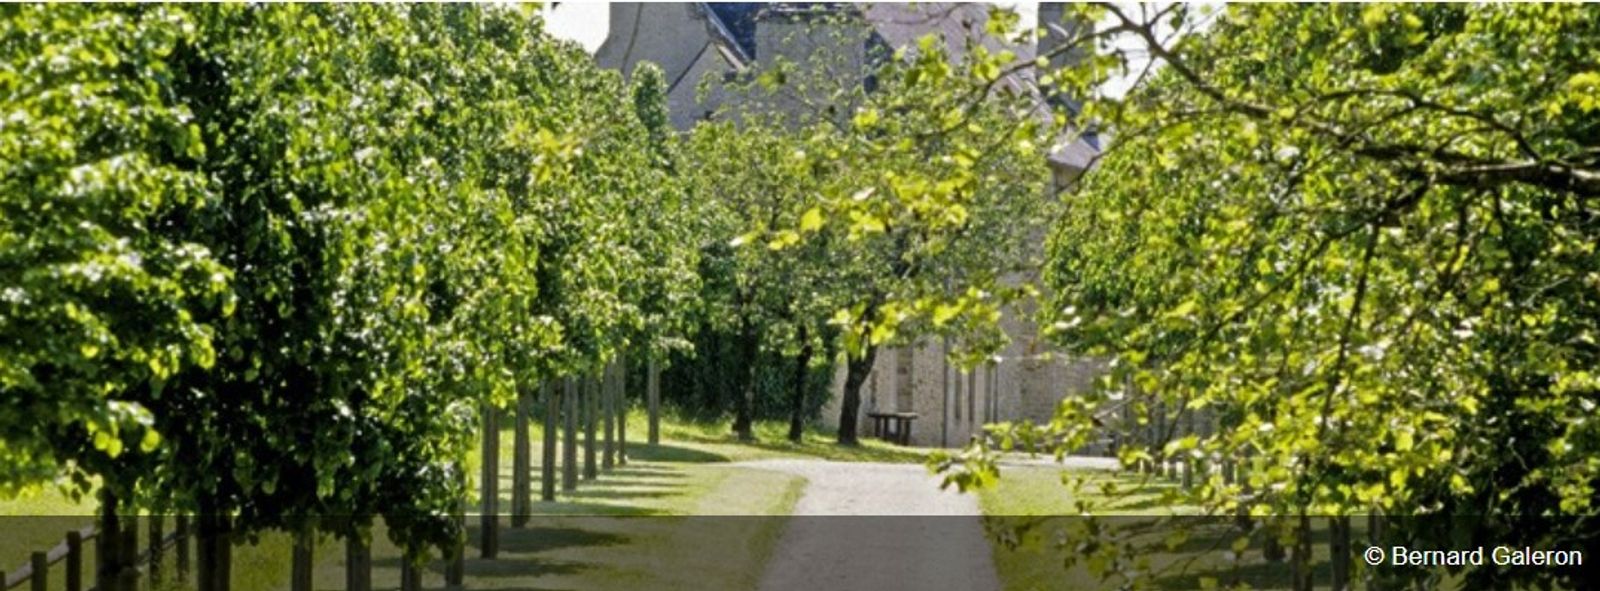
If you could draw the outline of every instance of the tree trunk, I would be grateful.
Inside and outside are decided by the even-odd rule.
[[[303,527],[295,533],[292,550],[290,591],[312,591],[313,585],[313,574],[312,570],[315,550],[315,533],[310,527]]]
[[[1294,591],[1313,591],[1313,575],[1311,567],[1312,553],[1310,518],[1302,507],[1295,531],[1291,570],[1293,575]]]
[[[969,439],[977,435],[981,426],[981,422],[977,414],[976,400],[978,396],[978,388],[977,371],[975,369],[967,373],[967,414],[968,420],[972,422],[972,427],[969,431]]]
[[[545,409],[543,425],[541,464],[541,500],[548,501],[555,501],[557,440],[559,431],[560,399],[554,383],[547,381],[543,387]]]
[[[598,474],[597,455],[597,431],[598,423],[597,418],[599,388],[597,378],[592,376],[584,378],[583,397],[584,451],[583,480],[595,480]]]
[[[628,372],[627,359],[625,353],[619,353],[617,364],[616,385],[616,395],[614,401],[617,425],[617,443],[616,462],[618,466],[627,464],[627,429],[628,409],[627,386]]]
[[[1266,530],[1267,535],[1263,542],[1262,552],[1264,560],[1275,563],[1283,563],[1288,556],[1288,549],[1284,548],[1280,536],[1284,518],[1276,517],[1268,518],[1270,525]],[[1291,571],[1291,579],[1295,573]]]
[[[738,396],[735,406],[735,419],[733,430],[741,441],[754,441],[753,424],[753,408],[756,358],[759,344],[755,332],[755,328],[747,314],[740,319],[740,352],[739,383],[736,391]]]
[[[139,521],[136,511],[130,510],[129,514],[125,515],[119,543],[120,561],[122,567],[118,580],[118,588],[122,591],[138,591],[140,573],[139,569],[139,551],[138,547]]]
[[[371,591],[371,556],[370,547],[359,537],[353,536],[346,539],[346,591]],[[202,569],[201,581],[205,580],[204,570]],[[204,557],[201,561],[204,566]],[[205,523],[203,516],[201,522]]]
[[[648,442],[652,447],[660,444],[660,405],[659,372],[658,364],[653,354],[648,364],[646,389],[648,413]]]
[[[951,340],[950,336],[944,336],[942,342],[941,357],[940,361],[942,370],[941,381],[941,426],[940,447],[949,447],[949,431],[952,414],[952,391],[953,383],[951,377],[951,367],[949,361],[949,357],[951,349]]]
[[[613,468],[616,463],[616,441],[615,437],[616,429],[615,413],[616,409],[616,363],[606,364],[602,374],[600,385],[600,401],[603,429],[603,450],[601,464],[602,468],[608,471]]]
[[[525,385],[519,383],[518,396],[515,409],[514,426],[512,513],[511,524],[515,527],[524,527],[530,519],[531,505],[531,443],[529,435],[530,419],[532,412],[532,396]]]
[[[445,589],[449,591],[459,591],[464,589],[465,554],[466,518],[466,499],[458,498],[452,516],[460,529],[456,542],[445,553],[445,567],[444,571]]]
[[[421,580],[424,557],[418,554],[407,551],[401,556],[400,591],[421,591],[422,584]]]
[[[793,397],[788,438],[792,442],[801,443],[804,435],[804,418],[809,367],[813,353],[813,347],[809,340],[807,326],[802,323],[798,332],[798,337],[802,345],[798,358],[794,376]]]
[[[95,539],[96,573],[96,589],[116,589],[118,577],[122,568],[121,555],[117,548],[121,535],[122,523],[118,510],[118,500],[108,487],[99,491],[100,517],[98,526],[99,534]]]
[[[480,544],[481,558],[492,559],[497,556],[498,546],[498,518],[499,500],[498,496],[499,476],[499,411],[491,405],[485,403],[483,412],[482,427],[482,463],[480,513]]]
[[[229,517],[221,512],[214,502],[203,499],[200,505],[200,521],[197,542],[199,553],[199,575],[197,583],[198,591],[228,591],[231,587],[231,549]]]
[[[1348,591],[1350,587],[1350,575],[1352,559],[1351,534],[1351,518],[1347,515],[1329,517],[1329,537],[1331,574],[1331,587],[1333,591]]]
[[[1000,420],[1000,371],[995,366],[994,362],[989,362],[989,365],[984,365],[984,386],[990,394],[986,398],[989,402],[989,423]]]
[[[563,479],[562,486],[563,490],[568,492],[576,490],[578,478],[577,437],[579,406],[579,392],[578,377],[566,377],[564,381],[564,390],[563,397],[565,405],[565,413],[564,420],[565,426],[562,450],[563,460]]]
[[[847,360],[847,373],[841,405],[838,436],[838,442],[847,445],[855,445],[859,443],[858,432],[858,418],[861,402],[861,390],[874,364],[877,353],[877,345],[867,345],[861,357]]]
[[[1192,453],[1185,452],[1181,458],[1178,467],[1182,470],[1181,479],[1181,486],[1184,491],[1192,491],[1195,485],[1195,471],[1196,465]],[[1180,409],[1183,414],[1183,430],[1185,436],[1196,435],[1194,417],[1194,410]]]

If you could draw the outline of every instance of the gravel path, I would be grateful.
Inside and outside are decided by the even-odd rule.
[[[939,480],[920,465],[832,462],[819,460],[787,459],[744,462],[738,466],[778,471],[805,477],[808,482],[762,579],[762,591],[786,591],[807,589],[850,590],[938,590],[991,591],[1000,587],[979,516],[976,497],[938,489]]]

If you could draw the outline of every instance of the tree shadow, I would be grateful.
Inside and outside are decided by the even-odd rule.
[[[535,520],[543,518],[567,516],[652,516],[665,515],[664,511],[657,509],[623,506],[600,503],[580,501],[583,490],[572,493],[563,493],[562,500],[554,501],[536,501],[532,506],[531,511]]]
[[[720,454],[679,446],[661,444],[653,446],[630,447],[629,458],[634,460],[679,463],[714,463],[731,461],[728,457]]]
[[[569,495],[568,499],[605,499],[620,500],[633,499],[664,498],[677,495],[676,489],[682,489],[682,485],[657,485],[655,490],[599,490],[591,489],[587,490],[581,489]],[[613,483],[606,483],[607,487]]]
[[[1157,577],[1154,581],[1157,588],[1171,590],[1186,590],[1203,588],[1201,579],[1214,579],[1220,588],[1231,588],[1243,584],[1245,588],[1265,590],[1293,588],[1292,566],[1286,562],[1256,562],[1217,568],[1196,567],[1185,571]],[[1330,585],[1332,577],[1331,567],[1326,561],[1311,565],[1313,586],[1320,588]]]

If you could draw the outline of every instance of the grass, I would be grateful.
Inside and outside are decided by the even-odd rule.
[[[0,503],[0,570],[13,570],[27,562],[30,552],[46,550],[65,540],[65,531],[81,528],[91,523],[94,507],[92,498],[77,502],[53,488],[41,488],[25,492],[20,498]],[[64,581],[56,580],[52,589],[64,588]]]
[[[708,422],[679,417],[664,417],[662,424],[662,438],[688,448],[721,455],[727,461],[742,461],[775,458],[805,457],[837,461],[919,463],[926,460],[927,452],[921,449],[902,447],[866,437],[856,446],[838,445],[835,432],[808,428],[799,443],[790,442],[787,438],[789,427],[785,421],[757,421],[753,427],[755,441],[739,441],[727,421]],[[647,416],[640,411],[630,414],[628,430],[631,441],[643,441],[647,426]]]
[[[1006,467],[997,485],[979,492],[997,570],[1006,591],[1046,589],[1115,587],[1124,580],[1095,577],[1089,568],[1093,552],[1080,544],[1093,538],[1082,531],[1094,527],[1137,544],[1141,570],[1152,574],[1153,588],[1174,590],[1202,588],[1211,581],[1225,588],[1240,582],[1254,589],[1289,589],[1289,564],[1268,562],[1262,558],[1262,537],[1254,534],[1240,560],[1230,561],[1226,556],[1239,534],[1232,518],[1199,518],[1194,508],[1173,504],[1167,496],[1176,486],[1173,482],[1116,473],[1043,467]],[[1312,549],[1313,574],[1318,588],[1329,586],[1331,578],[1326,520],[1313,522]],[[1351,539],[1359,551],[1366,534],[1364,519],[1354,519]],[[1070,481],[1085,483],[1077,488],[1063,483],[1064,475]],[[1080,558],[1072,567],[1064,566],[1066,558]],[[1351,568],[1364,567],[1357,558]]]
[[[581,483],[576,491],[559,493],[556,502],[535,501],[533,522],[520,530],[501,519],[501,556],[496,560],[475,560],[479,518],[469,517],[468,587],[490,589],[741,589],[754,587],[785,521],[779,517],[790,513],[805,483],[801,477],[731,466],[732,462],[773,458],[818,458],[838,461],[923,462],[926,453],[869,439],[856,446],[838,446],[830,433],[809,429],[800,443],[788,442],[786,422],[762,421],[755,425],[756,441],[738,441],[726,422],[697,422],[678,417],[662,417],[662,445],[646,446],[647,417],[638,410],[628,416],[629,462]],[[51,488],[0,503],[0,519],[7,520],[5,535],[0,535],[0,570],[24,565],[29,551],[46,549],[62,540],[66,530],[90,524],[94,506],[91,498],[77,504]],[[234,580],[237,591],[270,591],[287,586],[291,541],[287,533],[267,532],[255,544],[234,546]],[[373,533],[374,586],[381,589],[398,587],[400,553],[380,524]],[[342,541],[320,539],[314,575],[318,589],[343,589],[345,570]],[[507,419],[500,434],[500,506],[504,514],[510,508],[513,432]],[[538,495],[542,431],[536,420],[530,430],[533,495]],[[425,586],[442,586],[442,562],[436,560],[425,572]],[[59,565],[51,569],[51,590],[65,588]],[[92,553],[86,560],[85,578],[92,583]],[[173,559],[169,551],[166,568],[171,572]]]

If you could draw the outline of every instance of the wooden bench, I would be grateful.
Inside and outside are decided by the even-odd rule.
[[[873,433],[876,438],[902,445],[910,445],[911,423],[920,415],[910,412],[869,412],[868,416],[873,420]]]

